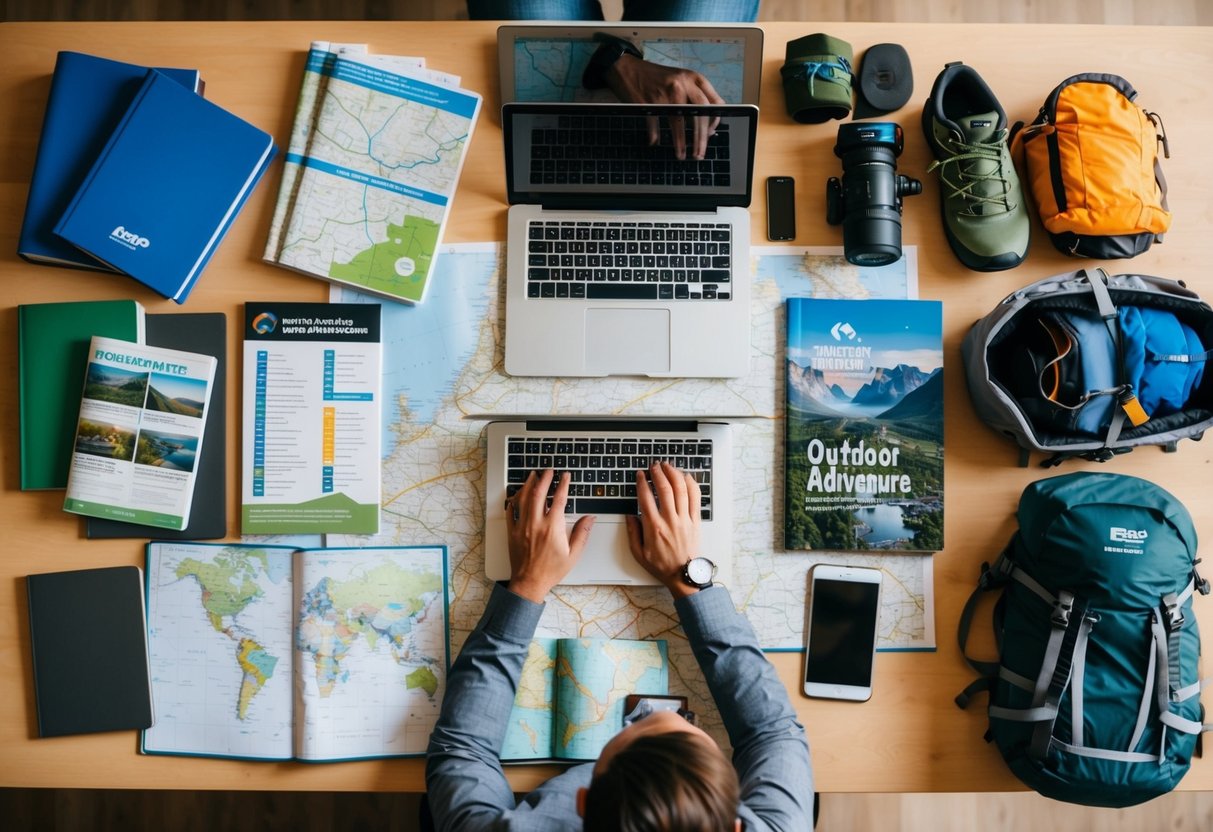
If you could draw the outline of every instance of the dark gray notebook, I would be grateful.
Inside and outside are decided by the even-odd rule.
[[[127,566],[27,575],[32,660],[39,735],[43,737],[106,731],[145,729],[153,724],[149,673],[142,570],[133,566]]]
[[[86,536],[91,539],[120,538],[150,538],[180,540],[200,540],[224,538],[227,532],[226,467],[227,452],[226,433],[226,316],[222,313],[167,313],[145,315],[145,340],[148,345],[187,351],[217,357],[217,366],[204,430],[205,436],[188,524],[182,531],[168,530],[114,520],[91,518],[86,519]]]

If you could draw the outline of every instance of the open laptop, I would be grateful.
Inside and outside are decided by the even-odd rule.
[[[631,41],[649,62],[691,69],[704,75],[727,104],[759,104],[763,50],[763,31],[758,27],[693,23],[662,23],[654,24],[535,22],[499,26],[497,36],[502,102],[583,101],[611,102],[616,100],[608,90],[586,90],[580,83],[587,62],[601,44],[594,37],[601,32]]]
[[[486,576],[493,581],[510,578],[505,502],[519,488],[531,470],[570,471],[571,483],[566,515],[570,527],[581,515],[594,514],[597,518],[586,548],[563,584],[656,585],[657,581],[635,562],[629,551],[625,517],[637,513],[635,471],[648,469],[652,461],[668,460],[693,476],[701,488],[701,542],[700,553],[718,565],[716,581],[729,584],[732,570],[732,436],[729,424],[681,418],[649,418],[513,417],[487,425],[487,458],[485,558]]]
[[[747,374],[750,360],[749,218],[758,109],[750,105],[718,106],[513,103],[502,107],[508,198],[505,371],[514,376],[570,376],[735,377]],[[670,125],[690,139],[693,120],[716,125],[703,159],[676,159]],[[660,128],[660,142],[650,145],[650,124]]]

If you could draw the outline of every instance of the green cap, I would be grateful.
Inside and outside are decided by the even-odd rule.
[[[785,63],[781,69],[788,113],[796,121],[802,123],[822,123],[831,119],[845,119],[851,111],[852,103],[853,50],[850,43],[823,33],[816,33],[787,42]]]

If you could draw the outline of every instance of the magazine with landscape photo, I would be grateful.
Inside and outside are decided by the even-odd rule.
[[[179,530],[188,523],[205,419],[216,367],[215,357],[142,345],[110,338],[94,337],[91,342],[64,507],[69,512]]]
[[[922,300],[852,300],[792,298],[787,301],[785,480],[785,547],[789,549],[937,551],[943,547],[943,402],[942,303]]]

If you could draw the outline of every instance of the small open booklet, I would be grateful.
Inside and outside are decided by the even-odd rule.
[[[532,641],[522,672],[501,755],[502,762],[526,762],[545,761],[578,762],[596,759],[604,746],[622,727],[624,699],[631,693],[663,695],[668,692],[667,642],[577,638],[560,639],[540,638]]]
[[[147,606],[152,694],[157,721],[144,732],[140,749],[145,753],[319,762],[380,757],[423,755],[439,710],[449,664],[446,555],[445,546],[297,549],[287,546],[154,542],[147,544]]]

